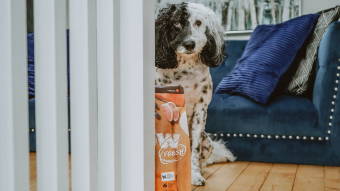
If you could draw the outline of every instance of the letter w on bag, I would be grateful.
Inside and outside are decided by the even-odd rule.
[[[178,146],[179,141],[180,139],[180,135],[178,134],[165,134],[165,135],[161,133],[157,134],[156,134],[158,142],[159,142],[161,148],[177,148]]]

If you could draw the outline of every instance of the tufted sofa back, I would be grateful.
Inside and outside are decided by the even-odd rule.
[[[340,22],[334,22],[328,27],[321,40],[318,52],[318,57],[316,71],[317,69],[313,92],[313,102],[316,108],[319,112],[319,123],[326,127],[339,126],[340,124],[340,115],[339,91],[340,69]]]

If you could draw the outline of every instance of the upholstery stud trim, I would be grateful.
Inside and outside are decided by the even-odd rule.
[[[272,139],[272,138],[279,139],[285,139],[288,137],[285,135],[268,135],[260,134],[262,135],[254,134],[246,134],[238,133],[240,134],[235,133],[231,136],[234,137],[238,137],[243,138],[241,137],[250,138],[260,138],[265,139],[263,138]],[[293,140],[309,140],[314,141],[312,140],[325,141],[323,140],[328,141],[330,140],[330,138],[329,136],[323,137],[318,137],[316,138],[312,136],[308,137],[309,136],[294,136],[290,135],[289,134],[288,139]],[[226,134],[230,138],[231,134],[229,132],[228,134],[224,133],[215,133],[213,134],[208,134],[209,136],[213,136],[214,138],[218,138],[225,137]],[[328,134],[330,134],[330,131],[328,131]]]
[[[328,122],[329,129],[328,127],[327,134],[330,135],[331,135],[331,128],[333,125],[334,113],[335,109],[335,105],[337,97],[338,88],[340,73],[336,73],[337,78],[336,76],[334,91],[333,100],[331,103],[332,106],[331,111],[329,118],[329,124]],[[325,138],[326,142],[327,141],[330,139],[327,135]],[[338,70],[340,70],[340,66],[338,64],[337,69]],[[340,63],[340,58],[339,61]],[[320,136],[319,139],[320,141]]]

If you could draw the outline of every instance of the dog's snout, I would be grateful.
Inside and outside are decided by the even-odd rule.
[[[193,50],[195,47],[195,42],[191,40],[187,40],[189,41],[184,41],[183,44],[184,47],[189,51]]]

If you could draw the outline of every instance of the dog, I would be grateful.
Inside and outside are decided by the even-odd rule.
[[[223,61],[224,57],[223,53],[224,45],[222,26],[220,24],[217,17],[213,11],[201,4],[193,3],[183,3],[179,4],[168,4],[166,7],[159,10],[155,23],[155,32],[156,40],[155,44],[156,50],[155,60],[156,72],[155,86],[168,86],[181,85],[184,89],[187,117],[191,142],[192,153],[191,157],[192,169],[192,185],[205,185],[205,180],[202,174],[202,170],[205,165],[220,162],[233,161],[237,158],[227,149],[222,141],[213,141],[204,131],[206,122],[208,106],[212,97],[212,79],[208,68],[217,66]]]

